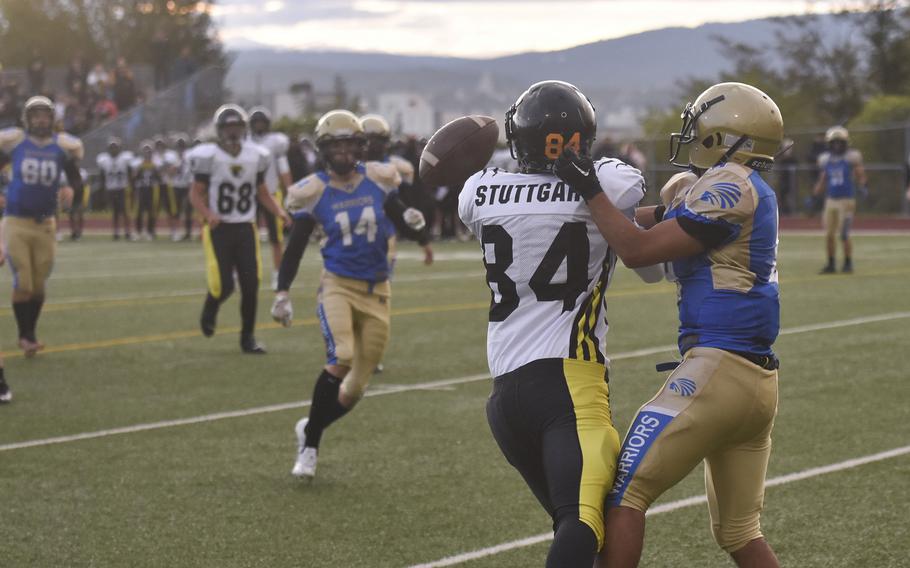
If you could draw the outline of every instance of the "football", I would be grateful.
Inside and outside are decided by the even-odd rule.
[[[473,174],[486,166],[492,156],[499,138],[499,129],[495,120],[491,117],[479,115],[471,115],[456,119],[443,126],[431,137],[422,153],[419,168],[419,174],[422,181],[429,186],[458,185],[462,183]]]

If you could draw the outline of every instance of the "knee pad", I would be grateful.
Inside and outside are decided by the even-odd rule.
[[[355,401],[354,404],[363,397],[368,381],[360,380],[353,376],[351,371],[349,371],[340,386],[340,390],[347,399]]]

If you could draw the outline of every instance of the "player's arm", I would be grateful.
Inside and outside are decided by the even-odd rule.
[[[424,262],[428,265],[433,263],[433,253],[424,216],[418,209],[407,207],[400,199],[397,192],[391,192],[386,198],[383,206],[385,213],[395,226],[399,233],[405,237],[416,241],[424,250]]]
[[[293,222],[288,214],[269,191],[264,181],[264,174],[257,174],[257,197],[260,203],[271,213],[282,220],[287,226]]]
[[[706,250],[705,245],[686,231],[675,218],[658,223],[648,230],[639,227],[608,199],[601,186],[590,158],[578,156],[568,148],[555,164],[555,173],[582,195],[600,232],[628,268],[644,267],[675,259],[696,255]]]
[[[827,174],[825,170],[822,170],[815,185],[813,189],[813,195],[817,197],[823,195],[827,182]]]
[[[220,217],[208,207],[206,196],[208,189],[210,179],[207,174],[196,174],[190,192],[190,200],[195,210],[199,212],[208,224],[210,228],[215,228],[220,222]]]
[[[84,181],[77,161],[73,159],[69,159],[64,162],[64,171],[67,181],[67,185],[60,195],[60,202],[65,207],[71,207],[74,193],[83,191],[84,187]]]
[[[635,209],[635,222],[643,228],[648,229],[652,227],[662,220],[666,207],[662,205],[656,206],[639,207]]]
[[[274,320],[279,322],[286,327],[291,325],[293,310],[288,292],[297,274],[305,250],[315,226],[315,220],[311,215],[303,214],[294,219],[280,263],[276,294],[270,312]]]

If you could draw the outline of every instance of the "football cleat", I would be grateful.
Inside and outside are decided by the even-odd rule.
[[[852,262],[844,262],[844,263],[841,270],[842,273],[853,273],[853,269]]]
[[[217,311],[216,309],[209,308],[209,304],[207,302],[203,307],[202,313],[200,317],[200,326],[202,333],[205,337],[210,337],[214,335],[215,331]]]
[[[317,448],[306,447],[306,439],[305,428],[308,422],[308,418],[302,418],[295,424],[295,432],[298,442],[298,454],[291,472],[293,476],[300,478],[306,478],[313,479],[315,475],[317,462]]]
[[[12,393],[8,385],[3,377],[0,377],[0,403],[9,403],[12,399]]]
[[[832,274],[836,273],[836,270],[834,266],[829,264],[819,271],[819,274]]]
[[[20,337],[18,341],[18,345],[23,352],[25,358],[33,358],[37,353],[39,351],[44,349],[44,344],[36,340],[33,341],[24,337]]]
[[[248,354],[254,354],[259,355],[266,354],[267,352],[263,344],[259,343],[253,336],[245,336],[247,337],[242,337],[240,343],[242,352]]]

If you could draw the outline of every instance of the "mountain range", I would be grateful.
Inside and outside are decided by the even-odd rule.
[[[771,45],[780,26],[775,17],[736,23],[706,24],[692,28],[665,28],[583,45],[559,51],[535,52],[485,59],[399,55],[365,52],[276,50],[251,45],[233,52],[234,60],[227,79],[229,88],[239,100],[256,100],[286,90],[294,83],[309,82],[317,92],[331,92],[337,76],[342,78],[349,93],[361,96],[369,106],[375,94],[387,92],[419,92],[436,107],[453,112],[502,112],[529,84],[546,79],[559,79],[574,83],[589,96],[602,116],[612,116],[619,121],[636,115],[648,107],[672,105],[679,97],[678,81],[692,77],[712,79],[731,67],[716,38],[721,36],[754,46]],[[848,22],[834,16],[820,16],[827,36],[848,33]]]

